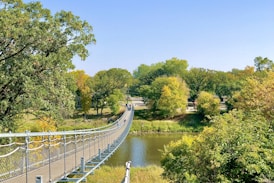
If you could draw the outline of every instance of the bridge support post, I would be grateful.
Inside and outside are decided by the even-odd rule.
[[[98,157],[100,161],[101,159],[101,149],[98,149]]]
[[[41,175],[37,175],[39,176],[36,176],[35,183],[43,183],[43,180]]]
[[[29,132],[30,131],[26,131],[27,135],[25,138],[25,166],[26,178],[26,182],[28,182],[28,176],[29,162],[29,143],[30,139],[28,134]]]
[[[64,178],[66,178],[66,135],[63,135],[63,139],[64,147],[63,145],[64,155]]]
[[[108,152],[110,152],[110,144],[108,144]]]
[[[83,173],[84,173],[85,169],[85,164],[84,157],[81,157],[81,163],[80,172]]]

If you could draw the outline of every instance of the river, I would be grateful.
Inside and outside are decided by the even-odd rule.
[[[135,135],[128,135],[124,142],[123,143],[118,149],[111,157],[107,162],[106,160],[106,165],[113,166],[121,166],[125,165],[125,162],[130,161],[132,162],[131,166],[136,167],[140,166],[142,167],[150,165],[160,165],[161,156],[161,152],[160,152],[164,147],[164,145],[166,145],[170,142],[174,140],[177,140],[181,138],[182,134],[146,134],[148,135],[143,135],[139,136]]]

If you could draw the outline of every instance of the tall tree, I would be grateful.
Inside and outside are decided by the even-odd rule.
[[[268,71],[272,70],[272,72],[274,68],[274,64],[273,61],[267,58],[268,57],[262,58],[260,55],[258,58],[257,56],[254,60],[254,64],[257,72],[258,71]]]
[[[231,97],[233,90],[234,92],[234,79],[232,74],[226,72],[218,71],[214,74],[213,79],[214,77],[215,92],[217,96],[218,94],[219,98],[221,98],[225,96],[229,97],[230,95]]]
[[[135,78],[136,78],[140,81],[140,85],[150,85],[156,78],[164,75],[165,73],[164,69],[163,68],[164,63],[160,62],[159,63],[153,64],[149,66],[143,64],[138,67],[138,68],[134,73]]]
[[[213,75],[214,71],[205,69],[203,68],[191,68],[183,78],[186,82],[190,90],[190,98],[193,102],[196,99],[200,91],[208,91],[212,92],[215,90],[214,85]]]
[[[164,70],[166,75],[169,76],[177,76],[182,78],[186,73],[187,71],[188,64],[186,60],[182,60],[175,57],[174,57],[170,59],[165,61],[164,66],[163,64],[163,68]]]
[[[233,104],[235,108],[237,108],[247,112],[248,113],[254,111],[255,111],[261,114],[269,119],[274,119],[274,108],[273,110],[274,102],[274,73],[272,72],[268,72],[266,77],[262,79],[260,78],[249,78],[244,84],[241,90],[238,92],[233,96],[234,102]]]
[[[141,64],[135,71],[134,69],[133,75],[135,79],[135,82],[130,89],[130,93],[140,95],[140,91],[139,89],[144,85],[151,85],[152,82],[157,78],[163,76],[173,76],[182,78],[183,75],[185,75],[188,64],[186,60],[179,59],[175,57],[172,58],[164,62],[160,62],[150,65]]]
[[[126,94],[129,86],[131,85],[132,81],[132,76],[127,70],[118,68],[113,68],[106,71],[101,71],[97,73],[96,74],[92,79],[92,83],[94,92],[94,94],[92,98],[93,102],[93,105],[97,111],[97,115],[99,112],[99,108],[101,111],[101,115],[103,109],[106,105],[107,99],[111,94],[113,94],[116,89],[121,90],[122,94]]]
[[[241,88],[242,84],[247,78],[252,77],[255,75],[254,67],[247,66],[244,70],[234,69],[233,68],[231,72],[216,72],[213,77],[215,81],[214,84],[216,85],[215,89],[215,93],[221,98],[222,96],[226,96],[229,98],[231,98],[234,92],[239,91]]]
[[[24,4],[21,0],[9,1],[2,0],[0,3],[0,45],[0,101],[1,105],[0,112],[0,123],[2,126],[2,131],[12,130],[14,126],[12,122],[19,115],[27,111],[39,116],[46,116],[58,117],[61,111],[65,111],[69,115],[74,107],[72,93],[66,88],[66,81],[64,76],[68,69],[73,68],[72,59],[74,55],[79,55],[83,60],[88,56],[88,51],[85,46],[95,41],[91,26],[86,21],[82,21],[79,17],[75,16],[70,12],[61,11],[52,16],[49,10],[42,7],[41,3],[35,2]]]
[[[73,71],[70,73],[73,77],[77,87],[76,97],[77,99],[79,98],[80,100],[75,102],[80,102],[80,104],[81,108],[84,113],[85,117],[91,107],[92,94],[91,81],[91,77],[88,75],[82,70],[77,70],[79,71]]]
[[[181,79],[177,77],[160,77],[154,80],[151,86],[146,85],[143,89],[144,94],[142,95],[147,97],[151,107],[151,110],[155,112],[161,112],[158,114],[164,117],[172,117],[176,114],[177,110],[184,112],[186,108],[187,104],[187,99],[189,95],[189,91],[184,81]]]

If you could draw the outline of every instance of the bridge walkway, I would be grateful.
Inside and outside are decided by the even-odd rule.
[[[91,173],[103,163],[119,146],[122,143],[128,132],[133,118],[133,108],[129,108],[112,126],[104,129],[97,129],[79,131],[63,132],[53,132],[43,135],[49,139],[48,143],[43,145],[45,146],[43,150],[31,151],[27,151],[21,159],[20,158],[21,163],[15,162],[11,162],[20,166],[15,170],[11,170],[8,178],[2,179],[0,174],[0,182],[9,183],[35,183],[37,176],[41,176],[43,183],[48,182],[65,182],[72,181],[76,182],[80,180],[67,179],[72,174],[84,174]],[[47,154],[45,159],[36,163],[31,161],[33,157],[39,156],[39,153],[43,154]],[[53,136],[59,137],[59,143],[54,144],[51,140],[54,141]],[[82,161],[86,162],[85,169],[81,171],[81,163],[83,165]],[[91,162],[96,159],[100,161],[91,166]],[[20,175],[12,172],[18,172],[19,168]],[[31,164],[34,166],[25,166]]]

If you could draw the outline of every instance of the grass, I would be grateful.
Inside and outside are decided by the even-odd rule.
[[[63,122],[63,124],[59,125],[58,126],[58,131],[62,131],[77,130],[84,129],[95,128],[101,126],[107,125],[108,121],[107,120],[99,119],[88,119],[78,118],[76,119],[68,119]]]
[[[122,115],[123,111],[122,111],[117,115],[112,115],[110,109],[108,108],[104,109],[102,116],[101,114],[99,114],[97,115],[96,111],[92,109],[90,110],[86,116],[84,116],[82,112],[77,113],[72,117],[74,118],[64,120],[64,122],[59,125],[58,126],[58,130],[62,131],[63,130],[76,130],[83,129],[94,128],[106,125],[110,122],[112,122],[119,118]]]
[[[164,133],[168,132],[170,133],[187,132],[198,132],[202,131],[204,126],[208,125],[207,123],[201,122],[203,118],[199,115],[195,113],[190,113],[179,115],[173,118],[174,119],[164,120],[156,120],[152,118],[151,119],[151,114],[148,110],[144,109],[140,109],[142,110],[136,110],[135,113],[134,120],[131,129],[131,133]]]
[[[68,119],[64,119],[63,121],[57,121],[54,126],[55,126],[57,131],[65,131],[76,130],[94,128],[107,125],[109,122],[114,121],[120,117],[124,111],[120,110],[122,111],[117,115],[112,116],[110,109],[108,108],[104,108],[102,116],[101,114],[97,115],[95,110],[91,109],[85,117],[82,112],[75,112],[74,116],[73,117]],[[34,132],[41,131],[41,126],[36,122],[40,120],[38,119],[34,116],[30,114],[26,114],[23,118],[19,119],[16,124],[17,124],[17,132],[23,132],[27,130],[30,131]]]
[[[130,182],[133,183],[168,183],[168,181],[164,180],[161,176],[163,170],[161,167],[155,166],[149,166],[145,167],[131,167],[130,170]],[[87,180],[87,183],[106,183],[115,182],[120,183],[123,179],[125,175],[125,167],[120,166],[118,167],[103,166],[99,168],[101,169],[96,170],[94,175],[90,175]]]

